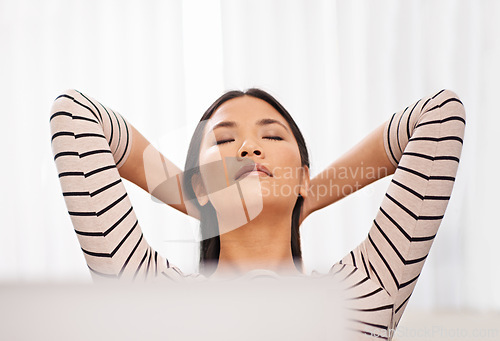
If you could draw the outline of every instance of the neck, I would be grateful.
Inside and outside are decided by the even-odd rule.
[[[220,235],[221,245],[220,254],[217,269],[211,278],[225,278],[238,277],[252,270],[259,269],[264,269],[273,271],[281,275],[285,275],[292,276],[301,274],[294,264],[291,249],[291,212],[278,212],[273,209],[271,213],[263,211],[255,218],[240,227]],[[223,228],[223,221],[219,219],[219,224]]]

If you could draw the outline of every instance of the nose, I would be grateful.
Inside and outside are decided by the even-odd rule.
[[[261,148],[254,143],[250,141],[245,141],[242,145],[238,151],[238,156],[242,157],[255,155],[258,156],[263,156],[263,152]]]

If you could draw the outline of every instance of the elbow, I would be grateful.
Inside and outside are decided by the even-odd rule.
[[[449,116],[460,117],[465,125],[466,119],[465,108],[463,103],[457,93],[453,91],[448,89],[444,89],[440,95],[441,99],[440,102],[442,103],[441,106],[445,105],[449,107],[449,110],[445,110],[451,115]]]
[[[54,116],[54,114],[64,112],[71,112],[71,108],[74,104],[73,99],[78,93],[78,91],[74,89],[67,89],[61,93],[57,96],[52,104],[52,106],[50,112],[50,119],[51,121]]]

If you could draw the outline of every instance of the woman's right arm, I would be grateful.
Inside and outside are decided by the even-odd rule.
[[[174,164],[164,156],[129,122],[132,137],[131,150],[129,155],[125,162],[118,170],[122,177],[132,182],[161,201],[178,210],[195,218],[199,219],[199,210],[189,201],[184,201],[181,188],[183,174],[180,168]]]
[[[124,166],[130,154],[133,136],[129,124],[125,118],[108,107],[78,91],[70,89],[58,96],[52,106],[50,114],[51,144],[63,196],[75,231],[89,269],[94,279],[111,278],[124,278],[128,279],[165,277],[175,280],[185,278],[180,270],[171,264],[150,246],[146,240],[118,170]]]

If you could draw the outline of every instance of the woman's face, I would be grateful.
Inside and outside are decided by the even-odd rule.
[[[197,197],[202,206],[209,199],[219,216],[231,223],[225,225],[236,228],[245,224],[256,217],[264,210],[291,215],[299,193],[305,196],[305,182],[309,180],[308,166],[302,167],[298,145],[288,123],[271,105],[263,100],[248,95],[229,100],[218,108],[206,124],[199,154],[201,177],[203,181],[203,191],[198,186],[197,194],[206,194]]]

